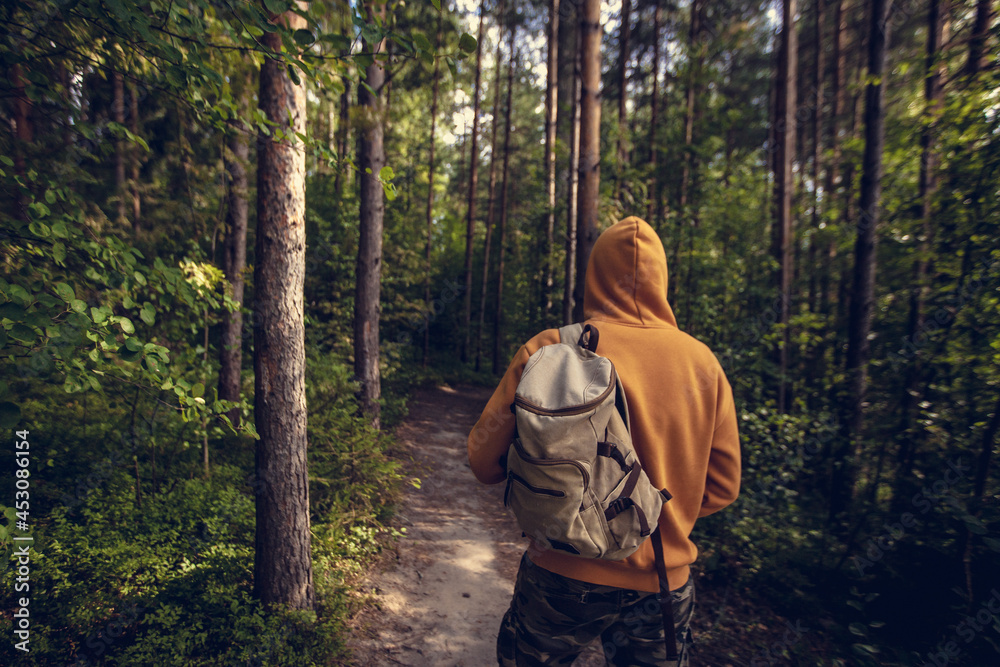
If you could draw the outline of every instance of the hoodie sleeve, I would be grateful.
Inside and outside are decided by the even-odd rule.
[[[716,417],[707,475],[705,490],[699,517],[707,516],[729,505],[737,498],[740,486],[741,460],[737,419],[731,386],[720,367],[718,385]]]
[[[507,370],[468,437],[467,446],[469,463],[473,473],[480,482],[487,484],[495,484],[506,480],[506,468],[501,463],[514,439],[516,423],[511,407],[514,402],[516,389],[528,359],[532,353],[542,346],[560,342],[558,329],[550,329],[540,333],[518,349]]]

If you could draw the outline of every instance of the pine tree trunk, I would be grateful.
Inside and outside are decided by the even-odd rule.
[[[484,31],[485,0],[480,2],[479,26],[477,36],[476,68],[474,92],[474,114],[471,132],[470,163],[467,199],[465,264],[465,283],[463,317],[463,343],[461,353],[462,363],[469,362],[471,339],[471,318],[473,258],[479,161],[478,132],[479,113],[480,109],[482,44]]]
[[[578,268],[577,263],[577,214],[579,183],[579,158],[582,84],[581,80],[580,53],[579,49],[574,49],[575,61],[572,78],[572,99],[570,131],[569,180],[567,195],[567,212],[566,223],[567,229],[565,241],[566,256],[563,308],[563,325],[573,324],[575,315],[574,292]],[[576,43],[580,42],[579,22],[576,22]]]
[[[627,161],[627,104],[628,62],[630,58],[631,8],[631,0],[622,0],[620,19],[619,42],[619,59],[620,69],[619,73],[618,116],[618,128],[617,153],[618,172],[615,182],[615,200],[620,202],[623,183],[625,176],[625,165]],[[658,30],[654,35],[654,44],[658,45]],[[659,64],[655,61],[654,68]]]
[[[130,176],[130,188],[132,201],[133,231],[136,235],[141,232],[141,199],[139,189],[139,176],[141,161],[141,146],[132,144],[130,152],[131,171]],[[138,121],[139,115],[137,87],[133,84],[129,85],[130,102],[129,128],[135,137],[139,135]]]
[[[790,341],[788,327],[790,312],[791,288],[793,264],[793,249],[791,208],[793,193],[793,159],[795,155],[797,64],[798,57],[797,30],[794,21],[796,10],[796,0],[785,0],[783,7],[783,22],[778,100],[778,113],[777,136],[779,148],[778,170],[775,175],[777,214],[777,246],[778,280],[780,300],[779,324],[785,326],[778,352],[779,377],[778,382],[778,411],[783,414],[786,410],[786,383],[788,346]]]
[[[579,23],[580,31],[581,76],[579,174],[577,223],[576,274],[576,285],[574,295],[574,321],[583,321],[583,313],[586,269],[591,251],[598,235],[598,202],[600,175],[600,127],[601,105],[600,57],[601,47],[600,0],[584,0]]]
[[[223,316],[220,352],[219,395],[220,400],[239,401],[241,390],[242,340],[243,319],[241,310],[244,296],[244,272],[246,265],[246,241],[248,217],[248,183],[249,145],[246,127],[230,122],[231,134],[226,138],[227,150],[224,161],[229,178],[229,186],[226,191],[226,229],[223,244],[223,270],[230,285],[231,297],[239,307],[233,312],[224,312]],[[235,427],[240,423],[240,410],[234,409],[227,414]],[[244,91],[240,101],[242,113],[248,102]]]
[[[26,85],[24,71],[22,65],[18,63],[11,66],[9,77],[14,90],[13,119],[14,149],[14,173],[21,178],[22,182],[26,182],[27,163],[26,154],[29,145],[33,142],[34,130],[31,120],[32,103],[26,93]],[[16,197],[18,218],[24,221],[28,220],[27,206],[24,195],[18,190]]]
[[[481,366],[482,336],[485,326],[485,317],[488,286],[489,267],[491,259],[491,245],[495,214],[497,134],[499,123],[501,72],[501,48],[503,25],[504,5],[502,2],[499,11],[500,26],[495,57],[495,71],[493,88],[494,96],[492,115],[491,146],[486,231],[484,246],[483,264],[475,368],[478,373]]]
[[[990,32],[991,4],[990,0],[978,0],[976,4],[976,14],[971,36],[969,42],[969,52],[966,67],[967,76],[974,77],[987,66],[987,42]]]
[[[507,88],[507,103],[505,113],[505,128],[503,152],[503,168],[498,237],[498,256],[494,327],[494,342],[492,370],[494,375],[499,375],[503,369],[502,351],[503,347],[503,294],[508,211],[509,207],[508,198],[510,181],[509,172],[511,121],[513,102],[512,93],[513,75],[516,64],[515,45],[516,25],[511,25],[509,33],[509,58]]]
[[[545,108],[546,120],[545,153],[547,203],[546,230],[545,242],[543,248],[544,279],[543,283],[542,310],[543,319],[547,322],[552,308],[552,295],[554,266],[553,261],[554,236],[556,213],[556,138],[558,115],[558,52],[559,16],[560,0],[550,0],[548,36],[547,79]]]
[[[655,0],[656,4],[654,15],[653,32],[652,88],[650,105],[651,111],[649,132],[648,136],[650,175],[648,190],[647,220],[658,229],[661,194],[660,190],[661,182],[658,171],[659,146],[658,142],[659,122],[659,89],[660,51],[660,38],[662,18],[662,5],[660,0]]]
[[[125,198],[126,194],[125,141],[117,136],[114,141],[115,153],[115,186],[117,213],[117,222],[121,223],[126,220],[126,205]],[[115,123],[124,126],[125,120],[124,80],[121,71],[115,70],[112,74],[112,87],[113,91],[112,106],[112,117]]]
[[[810,269],[816,265],[818,238],[820,231],[820,177],[821,169],[824,77],[825,65],[823,46],[824,0],[815,0],[816,13],[814,30],[815,52],[813,75],[813,89],[812,160],[812,236],[809,243],[808,259],[809,273],[808,308],[810,313],[815,313],[818,301],[818,285],[816,272]]]
[[[343,200],[343,184],[346,165],[346,157],[350,140],[350,127],[349,123],[350,113],[350,80],[345,77],[343,81],[344,85],[344,92],[340,95],[339,115],[336,136],[337,162],[334,188],[338,202]]]
[[[258,137],[257,220],[255,256],[254,333],[255,419],[259,439],[256,450],[256,473],[257,477],[254,594],[266,605],[286,605],[295,609],[313,609],[314,597],[311,562],[307,451],[303,293],[305,268],[305,153],[297,139],[279,141],[262,133]],[[283,61],[267,58],[261,67],[259,103],[263,112],[274,123],[304,134],[306,130],[306,88],[292,84]],[[291,11],[280,17],[293,29],[304,28],[305,20]],[[282,45],[279,33],[267,33],[261,38],[269,48],[280,52]]]
[[[383,238],[384,200],[383,188],[378,176],[385,163],[384,136],[384,120],[385,112],[380,95],[385,81],[385,72],[377,60],[366,68],[366,86],[358,86],[358,104],[363,113],[362,125],[359,129],[360,231],[356,273],[356,289],[354,323],[355,374],[361,384],[360,403],[362,411],[377,430],[380,426],[380,402],[379,338],[381,275]],[[384,50],[384,41],[374,45],[364,44],[365,50],[378,53]],[[368,7],[369,20],[374,20],[374,13]]]
[[[440,71],[440,59],[435,58],[432,89],[431,123],[429,141],[428,176],[428,192],[426,208],[425,279],[424,318],[423,365],[426,369],[429,355],[431,304],[431,263],[435,160],[436,121],[438,106]],[[441,49],[441,40],[442,11],[438,15],[436,46],[436,51]]]
[[[855,261],[849,313],[848,340],[845,368],[848,381],[848,400],[843,421],[843,440],[840,453],[834,459],[842,464],[835,467],[831,493],[831,520],[849,508],[852,498],[857,466],[851,460],[860,456],[870,353],[869,340],[874,308],[874,282],[876,270],[876,234],[880,213],[882,158],[884,145],[886,53],[889,36],[888,0],[873,0],[868,36],[868,84],[866,88],[865,119],[865,144],[862,165],[860,204],[860,217],[856,225]]]
[[[831,84],[831,112],[829,122],[829,144],[831,158],[826,167],[824,196],[830,207],[836,198],[837,188],[841,186],[840,172],[842,155],[840,135],[840,130],[845,102],[846,87],[844,81],[846,66],[846,52],[844,48],[844,42],[847,31],[847,17],[849,12],[845,11],[846,0],[836,0],[834,27],[832,60],[834,64],[834,72]],[[831,312],[831,275],[837,252],[836,240],[831,236],[822,259],[823,267],[820,285],[819,312],[825,315]]]
[[[945,73],[944,67],[938,60],[944,39],[944,24],[940,0],[930,0],[928,15],[925,67],[925,116],[921,139],[921,157],[918,183],[922,222],[917,257],[914,263],[907,340],[915,341],[925,327],[924,307],[930,287],[929,282],[930,260],[934,230],[932,215],[933,199],[937,189],[937,156],[935,135],[942,94],[941,80]],[[909,360],[900,406],[901,419],[899,429],[901,437],[897,463],[895,504],[901,507],[907,493],[916,435],[909,432],[913,424],[913,406],[919,403],[919,379],[922,374],[923,356],[918,349],[915,356]]]
[[[668,288],[671,292],[668,299],[676,304],[678,300],[677,295],[677,287],[681,284],[679,262],[685,229],[689,224],[689,202],[694,158],[693,151],[694,128],[697,97],[696,87],[700,73],[701,55],[699,42],[701,26],[702,0],[691,0],[688,42],[688,54],[689,60],[685,96],[684,133],[684,151],[680,187],[678,221],[673,253],[673,271],[676,279],[670,281]]]

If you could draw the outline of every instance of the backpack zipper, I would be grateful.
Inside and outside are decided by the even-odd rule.
[[[525,452],[519,440],[515,439],[513,443],[521,459],[526,462],[535,465],[554,465],[569,464],[575,466],[580,471],[584,481],[584,493],[588,490],[590,481],[589,474],[582,464],[575,460],[571,459],[541,459],[528,456]]]
[[[589,402],[579,405],[553,409],[544,408],[520,396],[515,396],[514,405],[518,406],[533,413],[545,416],[571,416],[581,414],[590,411],[605,400],[615,389],[617,384],[615,374],[613,373],[608,387],[601,395]]]

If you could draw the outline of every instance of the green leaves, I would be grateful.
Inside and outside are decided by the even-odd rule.
[[[470,54],[476,51],[478,44],[476,38],[467,33],[463,33],[460,38],[459,43],[459,49],[466,54]]]

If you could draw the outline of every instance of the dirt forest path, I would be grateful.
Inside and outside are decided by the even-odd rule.
[[[503,485],[487,486],[477,483],[467,463],[466,438],[490,396],[487,388],[438,386],[419,389],[410,402],[409,416],[395,431],[409,473],[421,479],[420,489],[408,485],[395,522],[406,532],[361,587],[374,598],[352,622],[351,646],[357,666],[390,665],[461,667],[488,667],[496,664],[495,640],[500,621],[509,603],[518,564],[525,542],[519,529],[502,508]],[[596,645],[574,663],[578,667],[594,667],[605,663]]]

